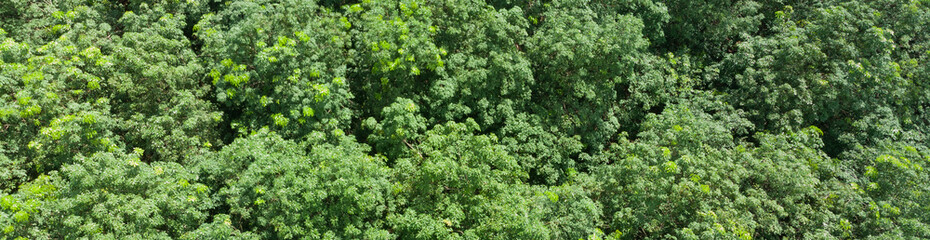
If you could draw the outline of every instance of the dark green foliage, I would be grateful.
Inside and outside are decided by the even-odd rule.
[[[768,0],[490,0],[306,0],[53,1],[7,0],[0,4],[0,239],[754,239],[930,239],[930,25],[930,2],[923,0],[830,1]]]
[[[906,68],[919,63],[907,56],[903,60],[897,55],[903,50],[896,41],[896,31],[883,23],[885,15],[867,6],[856,4],[843,5],[815,9],[808,19],[796,20],[790,7],[776,13],[775,35],[767,37],[754,37],[738,45],[739,51],[728,56],[720,65],[721,76],[719,84],[727,85],[723,90],[729,93],[735,105],[748,110],[758,127],[771,130],[792,129],[810,125],[822,126],[833,145],[824,149],[833,154],[842,152],[858,142],[873,140],[844,138],[844,135],[855,134],[867,125],[875,126],[880,124],[867,120],[884,118],[887,124],[900,125],[899,132],[925,128],[925,123],[915,122],[915,118],[924,119],[924,103],[916,103],[913,96],[925,95],[926,89],[921,78]],[[911,137],[925,141],[922,133]]]

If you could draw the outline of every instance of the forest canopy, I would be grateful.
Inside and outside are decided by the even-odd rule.
[[[930,0],[365,0],[5,0],[0,3],[0,239],[722,239],[930,239]]]

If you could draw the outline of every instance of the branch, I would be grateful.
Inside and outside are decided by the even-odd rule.
[[[423,155],[422,155],[418,149],[407,142],[406,139],[403,139],[402,142],[406,144],[406,146],[412,150],[422,159],[424,159]]]

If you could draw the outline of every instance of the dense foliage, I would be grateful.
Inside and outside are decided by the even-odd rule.
[[[757,0],[720,1],[666,0],[207,0],[157,1],[135,0],[6,0],[0,3],[0,239],[789,239],[930,239],[930,0],[831,1]]]

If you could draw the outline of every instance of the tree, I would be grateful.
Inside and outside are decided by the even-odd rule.
[[[254,233],[263,238],[302,239],[362,238],[369,239],[392,239],[391,233],[383,229],[383,216],[389,208],[387,200],[390,185],[388,178],[391,170],[384,165],[383,159],[365,155],[366,147],[344,138],[338,145],[318,143],[310,144],[310,152],[304,152],[299,144],[282,139],[278,134],[263,130],[253,135],[236,141],[219,152],[206,156],[195,164],[206,181],[220,190],[214,197],[230,214],[225,221],[236,230]],[[220,225],[209,228],[221,227],[217,231],[227,228]]]
[[[49,176],[44,175],[24,186],[16,194],[3,196],[4,214],[12,212],[14,225],[7,227],[10,231],[3,232],[31,238],[149,238],[168,239],[176,237],[197,227],[209,217],[208,211],[214,204],[210,196],[211,188],[196,182],[197,175],[177,163],[167,162],[146,163],[141,160],[144,151],[138,148],[128,154],[119,151],[111,153],[101,152],[88,157],[78,156],[73,164],[65,165],[60,172],[54,172]]]
[[[288,137],[302,137],[314,130],[345,130],[354,114],[349,105],[353,95],[349,90],[349,82],[346,78],[347,51],[349,23],[330,10],[308,1],[234,1],[217,13],[206,15],[194,28],[197,37],[203,40],[202,55],[211,62],[208,77],[215,87],[213,95],[229,116],[230,127],[242,135],[265,127],[276,129]]]

